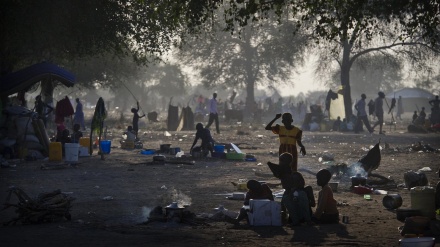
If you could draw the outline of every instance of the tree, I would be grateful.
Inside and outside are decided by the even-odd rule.
[[[279,26],[272,19],[268,19],[258,25],[249,26],[243,29],[240,35],[236,34],[231,35],[222,31],[218,31],[221,24],[213,26],[213,29],[197,38],[190,39],[186,39],[186,44],[180,51],[180,57],[187,63],[193,64],[194,67],[199,70],[203,85],[211,88],[220,85],[237,90],[244,88],[246,92],[246,113],[252,113],[255,102],[255,89],[256,85],[276,85],[277,83],[292,84],[290,77],[294,72],[296,66],[303,64],[308,41],[307,36],[299,32],[294,36],[295,27],[289,21]]]
[[[328,0],[308,0],[298,1],[294,0],[268,1],[245,1],[238,0],[230,2],[225,12],[225,16],[228,30],[236,31],[236,23],[241,27],[248,25],[249,20],[260,22],[265,19],[270,10],[275,10],[281,22],[283,12],[289,12],[295,17],[298,26],[304,26],[312,30],[316,43],[333,42],[339,45],[330,48],[338,57],[341,73],[340,83],[344,89],[344,102],[347,117],[352,115],[351,104],[350,70],[354,62],[361,56],[371,52],[388,50],[406,45],[417,45],[437,49],[439,42],[440,33],[437,28],[440,22],[440,2],[434,1],[391,0],[386,2],[373,0],[366,1],[362,0],[342,0],[338,1]],[[378,46],[371,45],[371,41],[379,37],[385,37],[383,26],[387,26],[395,32],[394,39]],[[361,42],[370,42],[370,46],[366,46]],[[354,49],[358,49],[356,54]]]

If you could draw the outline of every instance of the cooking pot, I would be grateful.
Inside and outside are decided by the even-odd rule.
[[[153,157],[153,161],[158,162],[165,162],[165,156],[161,155],[156,155],[154,156]]]
[[[355,175],[357,176],[353,176],[351,177],[352,187],[357,186],[365,186],[366,184],[367,178],[362,176],[359,174]]]

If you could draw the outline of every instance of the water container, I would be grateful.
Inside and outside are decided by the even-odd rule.
[[[100,145],[101,149],[104,154],[109,154],[111,150],[111,141],[109,140],[102,140],[101,142],[100,140]]]
[[[420,210],[423,216],[433,219],[435,218],[435,190],[433,187],[425,186],[417,186],[412,188],[411,189],[410,193],[411,197],[411,208],[414,209]]]
[[[49,145],[49,160],[52,161],[62,161],[62,146],[61,142],[51,142]]]
[[[79,150],[80,145],[77,143],[66,143],[64,144],[65,152],[65,161],[68,162],[78,162]]]
[[[79,145],[85,147],[90,147],[90,138],[88,137],[81,137],[79,140]]]
[[[214,151],[218,153],[223,153],[225,149],[225,146],[223,145],[214,145]]]

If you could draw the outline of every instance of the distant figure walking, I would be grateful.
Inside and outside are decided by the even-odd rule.
[[[375,109],[374,112],[377,117],[378,120],[377,121],[372,128],[374,132],[374,129],[378,124],[380,129],[379,134],[384,134],[382,130],[383,126],[384,117],[383,102],[384,97],[385,99],[385,94],[382,92],[378,92],[378,97],[375,99],[374,104]]]
[[[293,120],[291,113],[285,113],[283,114],[276,114],[275,118],[264,128],[267,130],[271,130],[275,134],[279,135],[280,142],[279,151],[279,155],[280,155],[286,152],[291,154],[293,157],[292,161],[291,166],[292,171],[297,171],[298,161],[298,153],[296,145],[297,143],[300,147],[300,152],[302,155],[306,155],[306,150],[301,141],[302,139],[302,130],[292,124]],[[285,125],[283,126],[278,125],[272,126],[275,121],[282,117],[282,123]]]
[[[84,116],[83,107],[82,103],[81,103],[79,98],[76,98],[76,103],[77,103],[75,112],[74,116],[74,120],[73,122],[74,124],[78,124],[82,127],[83,131],[85,131],[85,127]]]
[[[139,102],[137,102],[137,108],[132,108],[131,111],[134,115],[133,116],[132,125],[134,134],[135,132],[136,139],[138,139],[138,132],[139,128],[138,125],[139,119],[145,117],[145,114],[141,116],[140,117],[138,113],[139,109]]]
[[[359,133],[362,127],[362,121],[371,135],[372,131],[373,132],[368,119],[367,113],[365,109],[366,105],[366,100],[365,102],[366,96],[365,94],[361,94],[361,99],[355,104],[355,108],[357,111],[357,119],[356,124],[354,130],[355,133]]]
[[[404,112],[402,99],[402,95],[401,97],[400,95],[397,101],[397,112],[396,117],[400,120],[402,120],[401,116]]]
[[[210,113],[208,123],[205,128],[209,128],[214,121],[215,121],[216,130],[217,134],[220,134],[219,121],[218,115],[217,102],[216,97],[217,99],[217,93],[213,93],[213,97],[209,102],[209,107]]]

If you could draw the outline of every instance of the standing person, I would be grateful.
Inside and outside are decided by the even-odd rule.
[[[333,196],[333,192],[331,188],[328,184],[332,176],[331,172],[326,169],[321,169],[316,175],[317,185],[322,187],[318,194],[318,200],[317,207],[312,219],[316,223],[339,223],[339,213],[337,207],[337,203]]]
[[[43,120],[44,125],[46,126],[47,118],[47,116],[55,109],[43,101],[42,102],[41,95],[37,95],[39,96],[36,96],[35,107],[35,111],[37,112],[38,116],[38,118]]]
[[[200,148],[203,155],[204,156],[206,156],[209,150],[211,157],[213,152],[213,147],[215,142],[211,135],[210,130],[206,128],[204,128],[202,123],[197,123],[196,126],[196,130],[197,130],[194,141],[190,149],[190,153],[192,154],[193,149],[199,139],[201,139],[202,142]]]
[[[139,119],[145,117],[145,114],[141,116],[140,117],[138,113],[139,109],[139,102],[137,102],[137,108],[132,108],[131,111],[134,115],[133,116],[132,125],[134,134],[135,132],[136,139],[138,139],[138,132],[139,128],[138,125]]]
[[[361,94],[361,99],[355,104],[355,108],[357,111],[357,119],[356,124],[354,130],[355,133],[359,133],[359,130],[360,132],[362,125],[362,121],[371,135],[373,131],[370,125],[365,107],[366,107],[366,103],[365,98],[366,100],[366,96],[365,94]]]
[[[218,111],[217,106],[217,102],[216,97],[217,99],[217,93],[213,93],[213,98],[209,100],[209,108],[210,112],[208,124],[207,123],[206,128],[209,128],[214,121],[215,121],[216,129],[217,134],[220,134],[219,124]]]
[[[378,121],[376,122],[372,128],[374,132],[374,129],[378,124],[380,129],[379,134],[384,134],[382,130],[383,126],[384,117],[383,102],[384,97],[385,99],[385,94],[382,92],[378,92],[378,96],[375,100],[374,105],[375,109],[374,112],[377,117]]]
[[[415,123],[418,117],[417,111],[414,111],[414,113],[412,117],[412,123]]]
[[[81,128],[82,126],[83,131],[85,131],[84,114],[83,110],[83,106],[79,99],[80,98],[76,98],[76,103],[77,103],[75,112],[74,117],[74,124],[80,124]]]
[[[291,154],[293,157],[292,161],[291,166],[292,171],[297,171],[298,161],[298,154],[296,144],[300,145],[300,152],[302,155],[306,155],[306,150],[301,141],[302,139],[302,130],[292,124],[293,120],[291,113],[285,113],[283,114],[276,114],[275,118],[264,128],[267,130],[271,130],[275,134],[279,135],[280,142],[279,151],[279,155],[280,155],[286,152]],[[278,125],[272,126],[275,121],[282,117],[282,123],[285,125],[283,126]]]
[[[404,112],[402,99],[402,95],[401,97],[400,95],[397,101],[397,112],[396,117],[400,119],[401,120],[402,120],[401,116]]]

